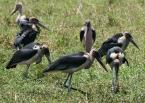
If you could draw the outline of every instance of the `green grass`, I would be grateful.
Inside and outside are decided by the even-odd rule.
[[[94,62],[93,66],[88,70],[83,70],[78,72],[74,74],[72,83],[74,87],[76,87],[84,91],[89,93],[89,95],[84,95],[77,91],[72,91],[70,95],[67,94],[67,89],[63,88],[60,84],[62,84],[67,75],[59,72],[55,73],[51,73],[47,76],[37,81],[33,80],[42,72],[42,70],[48,66],[47,60],[45,58],[41,64],[35,65],[31,65],[29,73],[29,80],[23,80],[22,76],[25,66],[19,66],[15,69],[10,70],[6,70],[5,67],[6,64],[11,57],[14,51],[11,47],[15,36],[17,31],[19,30],[15,22],[16,15],[11,17],[10,14],[15,4],[15,0],[0,0],[0,49],[0,102],[3,103],[57,103],[65,103],[117,103],[144,103],[145,101],[145,46],[145,4],[144,0],[82,0],[82,7],[80,10],[83,16],[83,19],[77,11],[80,4],[80,0],[21,0],[25,6],[25,13],[29,16],[34,16],[38,18],[52,30],[50,32],[43,30],[40,35],[36,41],[47,43],[49,46],[51,53],[52,60],[56,60],[59,56],[76,52],[83,51],[83,47],[79,40],[79,32],[86,19],[90,19],[92,24],[96,30],[97,34],[97,39],[94,45],[94,48],[98,49],[103,41],[115,33],[120,32],[127,31],[131,32],[135,40],[139,46],[141,50],[137,50],[131,43],[125,52],[130,64],[130,68],[123,64],[120,70],[120,92],[114,95],[111,92],[111,81],[112,79],[111,70],[107,73],[99,66],[97,62]],[[104,60],[105,63],[105,57]]]

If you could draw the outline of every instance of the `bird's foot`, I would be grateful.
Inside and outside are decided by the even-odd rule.
[[[112,92],[115,93],[119,92],[119,86],[116,86],[112,87]]]
[[[68,94],[71,90],[71,86],[67,85],[69,84],[64,84],[63,86],[68,89]]]
[[[25,80],[29,79],[29,77],[25,76],[23,76],[24,81]]]
[[[25,80],[29,78],[28,75],[29,74],[24,73],[23,76],[24,81]]]
[[[46,76],[47,74],[42,73],[37,75],[37,79],[40,79]]]

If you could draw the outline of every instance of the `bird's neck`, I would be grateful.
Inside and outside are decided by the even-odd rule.
[[[18,12],[19,12],[19,16],[22,16],[23,14],[23,9],[19,9]]]
[[[85,33],[85,48],[87,52],[91,52],[90,51],[92,47],[93,42],[92,39],[92,33],[90,28],[88,28]]]
[[[93,59],[89,53],[87,53],[84,55],[87,59],[87,61],[85,63],[85,69],[91,68],[90,67],[92,64],[94,60],[94,57]]]
[[[16,21],[19,25],[19,21],[23,15],[23,10],[21,9],[18,10],[18,15],[16,19]]]
[[[87,53],[86,52],[86,56],[91,62],[94,61],[95,58],[91,55],[93,54]]]

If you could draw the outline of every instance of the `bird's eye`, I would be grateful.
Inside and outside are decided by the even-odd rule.
[[[32,48],[35,49],[40,49],[40,47],[36,45]]]

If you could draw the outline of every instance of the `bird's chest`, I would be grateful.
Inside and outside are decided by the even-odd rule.
[[[90,60],[86,61],[84,68],[85,69],[89,69],[91,66],[93,62],[93,60]]]
[[[121,36],[118,40],[119,41],[117,42],[122,44],[122,48],[124,51],[129,43],[124,36],[122,38]]]
[[[26,17],[22,15],[18,15],[16,19],[16,23],[19,25],[21,21],[22,21],[26,19]]]
[[[83,40],[84,38],[84,42],[85,41],[88,43],[92,43],[92,34],[91,30],[89,30],[85,32],[84,36]]]

